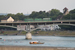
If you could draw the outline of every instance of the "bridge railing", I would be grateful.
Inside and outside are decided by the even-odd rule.
[[[17,22],[49,22],[52,21],[50,22],[55,21],[75,21],[75,20],[35,20],[37,21],[34,20],[32,21],[14,21],[14,23]],[[1,23],[13,23],[11,22],[0,22]]]
[[[49,22],[52,21],[50,22],[55,21],[75,21],[75,20],[43,20],[37,21],[33,20],[35,21],[23,21],[26,22]]]

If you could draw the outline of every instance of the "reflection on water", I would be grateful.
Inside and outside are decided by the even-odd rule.
[[[10,45],[23,46],[44,46],[57,47],[75,47],[75,37],[66,37],[52,36],[32,36],[32,40],[25,40],[25,36],[0,36],[0,38],[3,38],[1,39],[0,40],[0,45]],[[37,41],[44,42],[44,44],[29,44],[30,41]]]

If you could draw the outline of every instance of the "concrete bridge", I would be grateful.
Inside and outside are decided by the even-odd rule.
[[[64,25],[71,25],[75,26],[75,20],[56,20],[52,21],[38,21],[30,22],[32,21],[24,22],[26,21],[20,22],[0,22],[0,25],[10,26],[23,25],[27,25],[27,29],[26,32],[27,30],[26,39],[32,39],[30,31],[32,31],[30,29],[30,25],[49,25],[53,24]],[[33,30],[35,30],[34,28]]]
[[[66,24],[75,24],[75,20],[55,20],[51,21],[39,21],[29,22],[31,21],[27,22],[22,21],[24,22],[0,22],[0,25],[11,25],[9,26],[18,25],[44,25],[48,24],[46,25],[51,24],[63,24],[61,23]]]

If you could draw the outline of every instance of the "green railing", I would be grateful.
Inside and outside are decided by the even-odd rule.
[[[28,18],[23,20],[26,22],[40,22],[45,21],[43,22],[52,21],[52,19],[50,18],[39,18],[31,19],[33,18]]]

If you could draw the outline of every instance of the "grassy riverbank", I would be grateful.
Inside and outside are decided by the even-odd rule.
[[[75,31],[39,31],[39,33],[35,34],[32,35],[43,35],[56,36],[75,36]],[[36,32],[31,32],[34,33]]]
[[[31,31],[32,35],[36,35],[37,36],[41,35],[42,36],[75,36],[75,31],[32,31],[32,33]],[[6,35],[4,34],[11,35],[26,35],[26,32],[24,31],[23,30],[20,34],[19,31],[4,31],[4,33],[0,33],[0,35]]]

